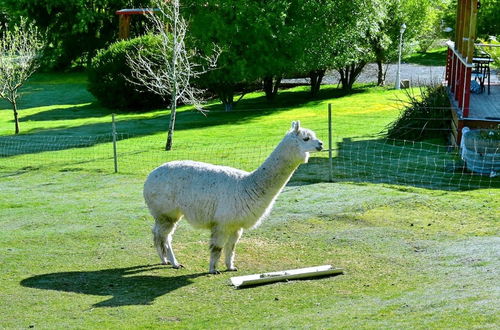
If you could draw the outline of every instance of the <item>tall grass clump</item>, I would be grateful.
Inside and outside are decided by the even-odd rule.
[[[404,106],[398,118],[387,126],[387,137],[393,139],[402,139],[406,140],[419,141],[431,139],[446,139],[447,135],[451,128],[451,108],[446,88],[441,85],[421,86],[419,90],[420,94],[411,89],[405,89],[406,99],[401,101]]]

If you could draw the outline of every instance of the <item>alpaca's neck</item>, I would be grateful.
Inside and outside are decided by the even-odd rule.
[[[286,141],[282,141],[261,166],[250,174],[245,183],[245,188],[252,198],[262,203],[262,206],[266,206],[273,201],[276,196],[286,184],[299,165],[305,161],[302,157],[297,157],[296,152],[293,152],[286,147]]]

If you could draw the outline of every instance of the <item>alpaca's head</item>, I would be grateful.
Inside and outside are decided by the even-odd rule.
[[[323,150],[323,145],[322,141],[317,138],[314,132],[308,129],[300,127],[300,121],[293,121],[291,129],[288,133],[286,138],[287,142],[291,144],[298,153],[305,163],[307,162],[310,152],[315,152]]]

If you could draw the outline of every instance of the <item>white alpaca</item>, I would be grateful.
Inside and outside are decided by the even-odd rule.
[[[322,143],[312,131],[300,128],[300,121],[292,122],[292,128],[262,165],[251,173],[229,167],[191,161],[174,161],[163,164],[150,173],[144,185],[144,197],[151,214],[156,219],[153,231],[155,245],[163,264],[172,264],[174,268],[184,267],[176,261],[172,247],[172,235],[179,220],[184,216],[191,225],[211,230],[210,250],[211,250],[209,273],[218,273],[216,268],[223,247],[225,251],[225,262],[228,270],[236,271],[234,264],[234,248],[242,234],[243,230],[258,226],[264,217],[270,212],[276,198],[299,165],[308,161],[309,153],[322,150]]]

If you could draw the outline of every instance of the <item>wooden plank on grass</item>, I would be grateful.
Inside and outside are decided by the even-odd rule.
[[[310,278],[317,277],[321,277],[329,275],[334,275],[343,274],[343,269],[339,268],[335,268],[330,265],[318,266],[305,268],[288,270],[266,273],[233,277],[230,279],[232,284],[237,288],[263,284],[287,280]]]

